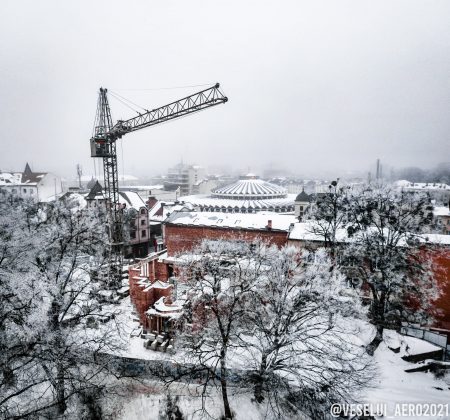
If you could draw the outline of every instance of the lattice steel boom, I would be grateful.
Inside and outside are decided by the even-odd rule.
[[[116,149],[116,140],[128,133],[132,132],[203,110],[228,101],[221,91],[219,83],[211,87],[171,103],[138,115],[127,120],[119,120],[113,126],[107,95],[107,89],[100,88],[94,133],[91,139],[91,157],[103,158],[105,196],[107,203],[109,222],[109,230],[111,243],[116,253],[122,254],[123,237],[122,222],[122,214],[119,201],[118,175]]]

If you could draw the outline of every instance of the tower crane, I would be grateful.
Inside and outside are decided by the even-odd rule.
[[[90,141],[91,147],[91,158],[103,158],[104,182],[104,187],[107,209],[111,250],[110,266],[121,267],[123,255],[123,234],[122,211],[119,201],[118,172],[116,149],[116,141],[126,134],[148,127],[162,123],[209,108],[228,101],[227,97],[221,92],[219,82],[213,86],[163,106],[147,111],[127,120],[119,120],[113,125],[106,88],[100,88],[93,136]]]

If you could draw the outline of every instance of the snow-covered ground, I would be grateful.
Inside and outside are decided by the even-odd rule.
[[[176,390],[172,390],[171,395],[172,400],[177,399],[177,404],[186,420],[203,419],[219,419],[223,414],[223,404],[220,395],[216,389],[210,390],[210,394],[205,400],[206,413],[202,411],[202,399],[200,390],[196,391],[194,387],[183,387]],[[151,392],[138,395],[129,399],[120,409],[116,418],[118,420],[156,420],[160,418],[159,413],[166,408],[167,395],[165,391],[161,389],[153,388]],[[253,403],[249,393],[230,395],[230,401],[231,407],[236,416],[235,420],[252,420],[271,419],[270,415],[267,415],[267,406]],[[297,415],[295,419],[300,420]]]
[[[381,343],[374,356],[379,370],[378,376],[375,380],[376,388],[367,391],[365,402],[376,404],[387,404],[387,419],[394,419],[395,409],[395,404],[409,403],[414,404],[418,403],[425,404],[448,404],[450,412],[450,386],[445,379],[436,379],[433,373],[418,372],[408,373],[404,371],[421,365],[404,361],[401,357],[405,355],[432,351],[440,349],[425,341],[412,337],[406,337],[389,330],[384,332],[385,342]],[[449,419],[450,417],[434,416],[429,416],[428,419]],[[395,348],[400,347],[400,353],[395,353],[388,347]],[[423,419],[423,416],[409,416],[408,419]]]
[[[395,404],[409,403],[448,404],[450,409],[450,371],[444,379],[436,379],[433,373],[418,372],[408,373],[404,371],[421,365],[403,361],[402,356],[433,351],[440,348],[425,341],[412,337],[407,337],[387,329],[384,333],[385,341],[381,343],[374,356],[378,372],[377,376],[374,380],[374,388],[365,391],[363,402],[377,405],[386,404],[388,416],[384,419],[394,419]],[[126,397],[117,401],[117,420],[157,419],[160,411],[165,404],[167,391],[162,384],[153,383],[150,392],[146,387],[137,388]],[[134,318],[129,298],[124,298],[117,308],[120,312],[116,319],[123,329],[123,337],[127,337],[128,344],[121,354],[126,357],[150,360],[179,360],[179,354],[172,355],[148,350],[143,347],[144,340],[131,333],[139,331],[139,323]],[[194,386],[179,385],[172,391],[172,396],[179,395],[179,408],[188,419],[202,419],[200,410],[202,402]],[[251,394],[238,394],[230,396],[231,406],[236,410],[237,419],[254,420],[266,418],[265,408],[253,403]],[[211,390],[211,395],[205,402],[212,418],[219,418],[222,412],[222,404],[221,397],[216,390]],[[360,332],[357,337],[353,336],[353,340],[357,338],[359,345],[365,345],[370,341],[374,331],[370,324],[359,321],[357,327]],[[450,417],[430,416],[427,419],[450,419]],[[423,416],[408,416],[409,419],[423,419]],[[400,348],[400,353],[394,353],[390,348]],[[239,368],[239,363],[231,363],[234,367]]]

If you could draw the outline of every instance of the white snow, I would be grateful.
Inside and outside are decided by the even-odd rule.
[[[296,219],[293,215],[282,214],[270,212],[260,212],[252,214],[232,213],[198,212],[191,212],[182,211],[172,213],[166,221],[168,223],[178,225],[203,226],[212,227],[222,227],[247,229],[256,230],[266,230],[270,219],[272,222],[272,230],[275,230],[288,232],[290,228],[291,224],[295,223]]]
[[[435,208],[434,206],[433,212],[434,216],[439,217],[446,216],[450,216],[450,208],[447,206],[436,206]]]
[[[382,342],[376,351],[374,357],[378,365],[379,375],[375,380],[376,388],[367,391],[365,401],[374,404],[387,404],[388,419],[395,411],[395,404],[408,403],[425,403],[450,404],[450,393],[449,386],[443,379],[436,379],[432,373],[418,372],[408,373],[404,371],[421,365],[404,361],[401,357],[406,354],[416,354],[423,351],[431,351],[438,348],[430,343],[411,337],[402,336],[393,331],[385,330],[384,335],[386,342]],[[389,346],[393,348],[401,346],[401,352],[396,354],[387,347]],[[421,419],[424,417],[408,417],[408,419]],[[434,417],[426,417],[431,419]]]
[[[208,415],[204,414],[199,410],[202,408],[201,386],[191,385],[176,384],[170,388],[172,399],[178,396],[178,405],[185,419],[191,420],[208,419],[219,419],[223,414],[223,405],[222,398],[218,390],[214,389],[208,389],[208,395],[205,400],[205,405]],[[133,395],[120,409],[117,420],[156,420],[160,418],[159,415],[160,409],[164,409],[166,390],[159,384],[152,384],[151,390],[140,390]],[[252,395],[248,393],[235,393],[239,391],[230,387],[229,392],[230,407],[235,414],[235,420],[260,420],[274,418],[267,411],[267,405],[263,404],[256,404],[251,401]],[[291,419],[302,420],[308,418],[298,415]]]

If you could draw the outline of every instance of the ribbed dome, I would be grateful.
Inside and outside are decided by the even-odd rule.
[[[243,200],[261,200],[279,198],[287,198],[287,190],[282,187],[270,183],[257,178],[254,174],[250,174],[243,177],[233,184],[218,188],[212,191],[212,197],[217,198]]]

